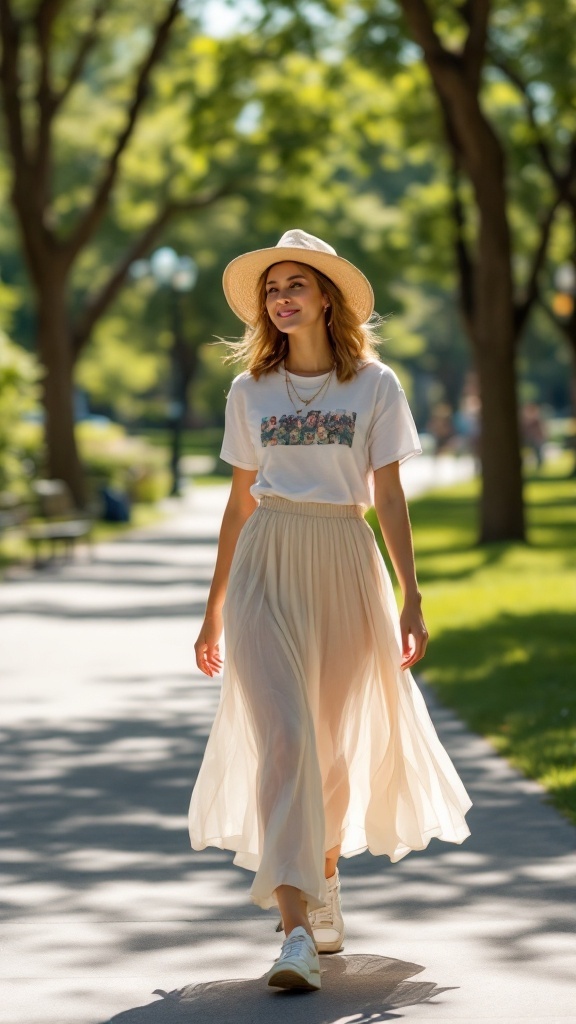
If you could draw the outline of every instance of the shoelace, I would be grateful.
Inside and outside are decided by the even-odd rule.
[[[286,939],[283,945],[281,953],[281,958],[292,954],[296,949],[296,947],[301,947],[302,945],[306,945],[306,937],[302,936],[294,936],[294,937]]]
[[[328,902],[322,907],[310,913],[309,918],[311,925],[322,923],[333,923],[335,906],[337,905],[337,889],[336,888],[329,890],[328,896],[329,896]]]
[[[326,906],[313,912],[309,916],[311,925],[315,926],[322,923],[326,923],[333,924],[333,911],[332,906]]]

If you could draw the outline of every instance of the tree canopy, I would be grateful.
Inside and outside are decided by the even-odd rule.
[[[459,138],[449,100],[434,91],[434,62],[440,58],[456,76],[468,64],[479,117],[501,163],[502,219],[508,238],[511,354],[520,336],[528,338],[520,369],[529,391],[561,405],[569,402],[561,330],[570,337],[569,323],[554,314],[554,270],[574,253],[574,55],[570,31],[574,0],[553,5],[511,3],[370,0],[252,5],[229,32],[207,33],[199,5],[156,1],[143,14],[134,2],[0,0],[5,161],[0,163],[0,189],[13,204],[0,215],[0,253],[5,322],[52,367],[43,384],[58,409],[59,429],[47,437],[54,456],[50,470],[64,476],[74,452],[62,434],[64,397],[75,376],[97,404],[126,419],[159,414],[167,392],[171,338],[165,296],[129,279],[129,265],[161,242],[193,256],[200,270],[196,291],[183,302],[185,332],[209,375],[216,369],[212,338],[241,331],[221,299],[220,276],[226,261],[244,249],[275,243],[286,227],[297,224],[328,239],[341,254],[361,265],[374,284],[379,312],[392,315],[383,324],[383,356],[407,375],[421,427],[438,397],[455,407],[472,360],[478,363],[478,347],[467,348],[465,335],[476,332],[471,316],[484,214],[477,203],[481,178],[469,174],[474,151]],[[221,384],[203,412],[221,416],[227,371],[217,371]],[[498,360],[490,357],[482,376],[498,373]],[[73,438],[71,404],[64,432]],[[535,368],[545,364],[550,370],[541,382]]]

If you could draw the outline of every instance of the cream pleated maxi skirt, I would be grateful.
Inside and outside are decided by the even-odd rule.
[[[459,844],[470,834],[464,816],[472,803],[435,731],[420,692],[408,670],[400,670],[401,647],[398,612],[391,581],[361,506],[300,502],[265,496],[243,527],[234,554],[224,608],[225,661],[220,700],[190,804],[189,825],[193,850],[211,846],[237,851],[233,862],[256,873],[249,896],[263,909],[278,905],[273,890],[283,883],[300,889],[310,911],[322,905],[326,897],[324,853],[339,844],[344,858],[368,851],[398,861],[412,850],[424,849],[433,837]]]

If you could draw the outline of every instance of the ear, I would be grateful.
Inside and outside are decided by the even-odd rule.
[[[330,299],[327,293],[323,292],[322,293],[322,297],[324,305],[325,310],[327,310],[331,305]]]

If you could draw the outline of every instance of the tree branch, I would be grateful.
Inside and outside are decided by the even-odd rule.
[[[53,23],[65,1],[66,0],[40,0],[34,16],[38,21],[43,21],[47,24]]]
[[[459,174],[456,159],[453,155],[450,179],[452,194],[452,211],[455,228],[455,250],[460,286],[460,299],[462,314],[469,327],[473,321],[474,311],[474,269],[466,241],[465,234],[465,212],[459,189]]]
[[[42,0],[37,9],[32,22],[36,33],[40,60],[40,66],[36,96],[36,101],[39,106],[41,115],[45,112],[50,113],[53,99],[50,70],[50,41],[53,24],[63,5],[64,0]]]
[[[463,14],[469,26],[469,32],[463,49],[463,59],[466,75],[474,89],[478,90],[483,63],[485,59],[488,28],[491,6],[491,0],[467,0],[463,9]]]
[[[572,139],[569,149],[565,169],[559,170],[554,164],[550,149],[541,133],[536,117],[536,105],[530,95],[528,87],[517,72],[499,55],[491,49],[490,56],[494,66],[499,68],[516,87],[522,96],[525,106],[528,119],[534,135],[536,149],[540,156],[543,164],[556,188],[561,201],[566,201],[572,207],[576,202],[576,197],[574,193],[574,186],[576,182],[576,139]]]
[[[433,17],[425,0],[400,0],[407,20],[412,38],[422,48],[426,65],[439,98],[444,106],[445,116],[452,126],[453,137],[457,138],[460,155],[467,165],[467,172],[478,179],[478,169],[485,164],[485,148],[492,145],[496,140],[480,108],[478,90],[465,72],[463,55],[447,50],[435,29]]]
[[[40,62],[37,87],[35,99],[38,111],[38,125],[35,143],[32,148],[33,153],[32,160],[34,168],[35,188],[38,209],[43,211],[49,201],[49,185],[51,158],[51,125],[55,106],[51,78],[51,36],[53,24],[62,6],[63,0],[44,0],[39,5],[33,20],[33,24],[36,35]]]
[[[168,202],[149,225],[123,255],[105,283],[95,295],[89,296],[82,311],[72,329],[74,358],[77,358],[89,339],[94,326],[119,293],[125,281],[132,263],[146,255],[170,219],[178,213],[183,213],[209,206],[232,191],[232,184],[227,184],[194,197],[185,202]]]
[[[111,192],[118,174],[120,159],[132,136],[140,112],[147,94],[151,73],[158,61],[167,42],[172,25],[179,12],[180,0],[172,0],[164,18],[157,28],[151,48],[141,67],[137,80],[132,101],[128,108],[126,124],[118,136],[101,181],[96,188],[93,200],[65,245],[67,259],[70,265],[77,254],[89,240],[101,222],[105,214]]]
[[[13,14],[9,0],[0,0],[0,35],[2,43],[2,54],[0,66],[0,79],[3,96],[4,117],[6,121],[8,138],[14,166],[14,179],[16,180],[27,170],[28,161],[24,136],[20,95],[19,59],[20,53],[20,25]]]
[[[562,174],[554,166],[549,148],[542,135],[535,114],[536,106],[530,94],[527,86],[518,73],[511,67],[507,61],[492,48],[490,52],[490,58],[495,67],[499,69],[519,91],[523,99],[530,126],[534,134],[536,148],[548,173],[554,182],[558,185]]]
[[[415,41],[422,49],[426,55],[432,58],[441,59],[445,58],[448,54],[434,28],[432,16],[425,0],[401,0],[401,4],[407,19],[410,23],[412,35]]]
[[[522,300],[515,303],[514,315],[516,334],[518,340],[534,303],[540,297],[539,278],[548,250],[548,246],[556,212],[562,201],[559,195],[556,195],[550,207],[541,220],[539,241],[533,256],[531,269],[527,279]]]
[[[33,167],[26,139],[20,90],[21,86],[19,67],[21,39],[21,24],[14,14],[9,0],[0,0],[0,33],[2,53],[0,63],[0,84],[7,139],[11,166],[11,196],[23,240],[25,252],[32,277],[35,281],[39,281],[40,269],[45,252],[46,238],[40,209],[37,205]]]
[[[91,23],[89,28],[79,45],[76,55],[71,64],[66,83],[59,93],[54,98],[54,105],[55,109],[61,106],[82,74],[88,56],[93,48],[98,36],[98,25],[108,7],[108,0],[97,0],[93,10]]]
[[[563,201],[565,201],[576,218],[576,138],[572,138],[570,145],[567,162],[565,171],[560,175],[561,185],[559,192]]]

